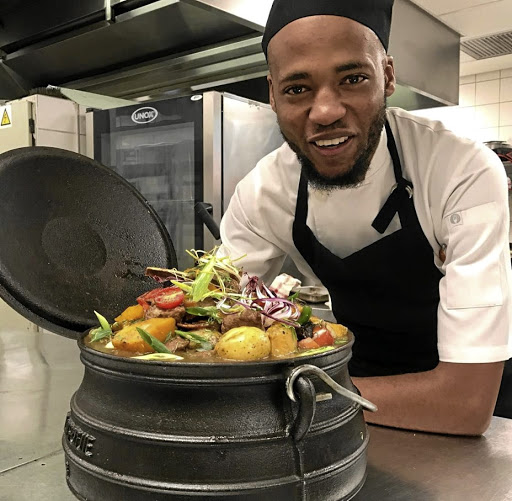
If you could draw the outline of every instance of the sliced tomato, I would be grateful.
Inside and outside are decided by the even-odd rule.
[[[315,349],[320,347],[318,343],[311,338],[306,338],[300,341],[299,340],[298,347],[299,349],[306,350]]]
[[[184,299],[184,294],[179,288],[174,286],[175,287],[160,288],[154,289],[143,294],[137,298],[137,301],[146,311],[153,302],[159,307],[165,309],[171,309],[181,304]]]
[[[142,306],[144,310],[148,309],[150,305],[150,300],[151,300],[162,291],[162,288],[158,288],[147,292],[143,294],[137,298],[137,303]]]
[[[162,289],[162,293],[154,298],[155,303],[159,308],[166,309],[171,309],[176,307],[182,304],[184,300],[184,294],[182,290],[177,287],[172,287],[168,288]]]
[[[321,328],[317,330],[314,329],[313,340],[320,346],[330,346],[334,344],[334,338],[330,332],[325,328]]]

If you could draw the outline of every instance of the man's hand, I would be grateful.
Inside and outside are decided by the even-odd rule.
[[[377,405],[379,409],[377,413],[365,412],[366,422],[400,428],[431,432],[464,435],[481,435],[488,427],[494,410],[503,371],[504,362],[475,364],[468,364],[440,362],[436,368],[427,372],[381,377],[352,378],[354,383],[364,397]]]

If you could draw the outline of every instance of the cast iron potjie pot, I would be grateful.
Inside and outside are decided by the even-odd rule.
[[[365,479],[368,432],[364,419],[361,404],[334,391],[331,386],[356,391],[350,379],[347,367],[353,341],[332,351],[308,357],[274,361],[205,364],[147,361],[117,357],[93,350],[84,344],[84,336],[78,341],[85,372],[83,382],[72,398],[63,436],[67,484],[78,499],[92,501],[118,500],[129,501],[231,500],[334,501],[351,499],[361,488]]]
[[[78,338],[85,371],[84,380],[72,400],[63,438],[68,485],[79,499],[92,501],[229,500],[294,500],[323,501],[349,499],[361,488],[365,476],[368,436],[360,405],[372,405],[347,390],[354,390],[347,369],[352,343],[324,354],[281,361],[211,364],[166,363],[125,359],[94,351],[83,344],[84,332],[95,324],[94,309],[111,318],[140,294],[154,287],[154,282],[141,280],[146,266],[172,268],[178,264],[170,237],[155,211],[132,185],[108,168],[81,155],[55,148],[32,147],[16,149],[0,155],[0,236],[4,236],[0,250],[0,296],[19,313],[43,328],[67,337]]]

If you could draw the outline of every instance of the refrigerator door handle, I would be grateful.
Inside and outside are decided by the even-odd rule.
[[[212,216],[213,212],[213,208],[212,204],[204,202],[197,202],[194,207],[196,212],[204,224],[216,240],[220,240],[220,229]]]

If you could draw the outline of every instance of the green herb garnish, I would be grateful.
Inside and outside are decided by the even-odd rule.
[[[91,338],[91,342],[95,342],[113,335],[112,330],[110,325],[106,318],[102,315],[95,311],[94,312],[100,324],[100,327],[92,330],[91,333],[92,337]]]
[[[198,271],[198,275],[194,281],[192,288],[192,300],[196,302],[200,301],[206,297],[209,291],[208,287],[211,282],[214,275],[213,270],[216,260],[215,255],[212,255],[207,263],[203,268]]]
[[[172,354],[172,352],[161,342],[149,333],[143,329],[137,327],[136,329],[143,340],[154,349],[157,353],[163,353]]]
[[[111,332],[111,327],[109,323],[106,318],[102,315],[95,311],[94,312],[99,321],[101,328],[105,330],[110,330]]]
[[[221,324],[222,319],[219,315],[219,310],[214,306],[209,307],[194,307],[186,308],[186,312],[192,315],[212,318],[213,319]]]
[[[174,332],[181,337],[190,341],[200,344],[202,350],[209,351],[213,349],[212,343],[206,338],[196,333],[177,330]]]
[[[193,288],[192,286],[182,282],[174,280],[171,280],[171,283],[179,288],[186,294],[192,294]]]
[[[318,348],[305,351],[297,354],[297,357],[308,356],[314,355],[326,352],[335,349],[334,346],[326,346]]]
[[[110,330],[106,330],[101,328],[97,328],[92,330],[91,331],[91,342],[95,342],[104,339],[104,338],[112,336],[112,331]]]

